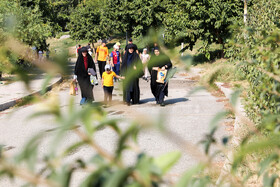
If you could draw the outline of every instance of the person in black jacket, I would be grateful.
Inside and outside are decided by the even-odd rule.
[[[77,80],[80,87],[82,99],[80,103],[81,105],[87,103],[85,102],[90,103],[93,101],[94,101],[93,90],[92,92],[93,86],[90,81],[90,75],[94,75],[97,76],[96,72],[96,68],[92,58],[88,53],[88,51],[86,47],[82,47],[80,51],[81,51],[76,62],[74,73],[74,79]]]
[[[164,97],[167,96],[168,96],[168,84],[166,83],[159,83],[156,81],[157,79],[158,70],[167,70],[171,68],[172,66],[172,64],[169,57],[166,55],[160,52],[159,48],[155,46],[154,50],[154,54],[151,58],[148,64],[148,68],[151,75],[151,81],[150,85],[153,96],[154,95],[157,104],[160,104],[160,106],[165,106],[164,101]]]
[[[121,74],[126,77],[128,78],[124,80],[123,98],[124,102],[128,105],[130,105],[132,99],[132,104],[139,104],[140,98],[139,79],[143,74],[143,70],[142,63],[139,56],[136,52],[135,45],[130,43],[127,47],[126,53],[124,54],[123,61],[121,67]]]

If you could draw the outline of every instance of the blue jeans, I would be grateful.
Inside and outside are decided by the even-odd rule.
[[[118,76],[120,73],[120,64],[114,64],[113,70]],[[114,79],[116,80],[115,76]]]

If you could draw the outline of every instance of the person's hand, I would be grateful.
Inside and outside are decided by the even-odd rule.
[[[136,66],[133,66],[133,69],[136,70]]]
[[[88,75],[90,75],[92,74],[88,72]]]

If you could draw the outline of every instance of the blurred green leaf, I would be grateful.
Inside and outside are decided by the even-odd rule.
[[[196,87],[189,92],[187,96],[189,97],[198,92],[203,90],[204,91],[207,89],[203,86],[199,86],[197,87]]]
[[[44,137],[45,133],[44,132],[40,132],[37,134],[28,141],[24,146],[20,153],[16,156],[16,160],[18,163],[22,162],[26,162],[28,167],[31,171],[34,171],[36,163],[35,161],[37,160],[39,146]]]
[[[131,168],[126,168],[124,169],[120,169],[114,172],[106,182],[105,181],[104,187],[120,186],[124,186],[125,182],[126,183],[131,172],[132,171]]]
[[[225,111],[221,111],[223,112],[220,112],[217,114],[215,116],[211,121],[209,127],[210,125],[210,133],[212,136],[218,127],[220,121],[226,117],[229,113],[230,112]]]
[[[163,174],[164,174],[168,171],[169,171],[170,168],[173,167],[176,162],[180,159],[181,155],[181,153],[179,152],[169,152],[171,153],[167,153],[156,158],[155,158],[153,163],[159,168],[161,169]]]
[[[111,127],[113,130],[119,134],[121,134],[121,131],[117,124],[119,121],[120,123],[120,119],[106,119],[102,121],[101,122],[101,123],[94,128],[97,129],[102,129],[107,126]]]
[[[279,159],[279,158],[278,154],[275,153],[270,155],[266,158],[259,164],[260,168],[259,172],[258,173],[259,176],[265,172],[265,170],[269,167],[271,163]]]
[[[67,156],[68,154],[72,154],[71,153],[84,145],[85,145],[85,142],[77,142],[67,148],[64,152],[63,155]]]
[[[134,138],[134,141],[135,139],[136,141],[135,136],[136,138],[141,128],[139,124],[137,123],[135,123],[133,124],[120,135],[117,148],[116,151],[116,158],[118,159],[122,156],[122,152],[123,150],[128,148],[128,146],[126,144],[129,139],[130,138]]]
[[[74,168],[68,166],[64,166],[62,169],[61,174],[59,179],[61,182],[61,186],[64,187],[69,187],[70,185],[71,178],[74,171]]]
[[[44,81],[42,85],[41,92],[40,92],[42,95],[46,93],[48,90],[47,91],[48,87],[48,86],[50,82],[53,77],[52,76],[47,74]]]
[[[274,185],[276,181],[276,179],[280,178],[277,176],[279,175],[274,174],[270,176],[269,176],[267,172],[264,176],[263,181],[263,187],[274,187]]]
[[[201,172],[205,167],[204,165],[200,164],[190,169],[184,173],[182,177],[180,177],[179,181],[173,186],[176,187],[186,187],[190,186],[191,187],[191,185],[190,185],[193,178],[193,176],[194,176]]]
[[[2,156],[2,154],[4,150],[3,147],[4,149],[4,145],[1,145],[0,143],[0,160]]]
[[[242,91],[240,90],[236,90],[235,92],[234,90],[234,94],[233,92],[230,98],[230,103],[233,105],[231,106],[236,106],[238,99]]]

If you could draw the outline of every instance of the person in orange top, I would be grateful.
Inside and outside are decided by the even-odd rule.
[[[99,69],[100,75],[101,78],[104,71],[105,71],[105,67],[107,59],[109,59],[109,54],[108,49],[106,45],[106,40],[102,40],[102,45],[97,48],[95,58],[95,63],[97,60]]]
[[[102,84],[104,92],[104,103],[107,104],[107,99],[109,99],[109,104],[112,100],[112,94],[114,86],[113,78],[115,77],[119,79],[124,79],[126,78],[116,75],[117,74],[113,71],[111,71],[111,67],[108,63],[105,67],[106,72],[103,72],[102,77]]]

